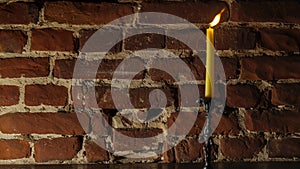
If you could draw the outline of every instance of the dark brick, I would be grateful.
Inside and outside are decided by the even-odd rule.
[[[300,106],[300,84],[294,83],[290,83],[292,84],[275,84],[272,90],[272,97],[271,102],[276,105],[289,105]]]
[[[29,106],[38,106],[43,104],[45,105],[60,106],[64,106],[67,104],[68,94],[68,90],[67,88],[63,86],[47,85],[28,85],[26,86],[25,87],[25,104]]]
[[[296,147],[300,147],[300,139],[298,138],[284,138],[280,139],[274,139],[270,140],[268,145],[269,157],[274,158],[296,158],[300,157],[300,152],[298,148]]]
[[[23,49],[25,46],[27,42],[27,36],[23,31],[9,30],[0,30],[0,52],[15,53],[22,53]]]
[[[252,158],[258,154],[262,149],[265,143],[264,142],[262,138],[241,137],[239,138],[225,138],[221,139],[220,144],[220,148],[221,152],[226,159],[231,159],[242,160],[245,158]]]
[[[299,69],[300,57],[298,56],[276,57],[266,56],[262,56],[264,57],[243,58],[241,61],[241,79],[250,80],[276,80],[283,79],[296,78],[294,79],[300,78],[300,71]]]
[[[300,115],[299,111],[293,110],[292,111],[288,110],[284,110],[280,111],[276,110],[268,110],[260,111],[252,110],[248,110],[246,114],[245,115],[245,125],[248,130],[258,132],[276,132],[283,133],[298,132],[300,131],[298,123],[300,119]]]
[[[9,106],[13,105],[18,104],[19,100],[20,93],[19,88],[20,87],[14,86],[4,85],[0,85],[0,105],[3,106]]]
[[[210,23],[217,14],[224,8],[228,9],[222,14],[221,22],[222,22],[226,21],[229,16],[229,11],[226,4],[227,3],[215,1],[209,1],[207,2],[184,2],[186,3],[178,2],[165,2],[161,3],[155,2],[143,2],[141,5],[141,12],[159,12],[171,14],[180,17],[189,21],[193,23]],[[164,20],[151,17],[147,17],[149,18],[143,18],[143,20],[145,20],[150,23],[176,23],[176,21],[174,20]]]
[[[39,11],[37,4],[28,2],[20,2],[16,3],[1,3],[0,6],[0,24],[24,24],[35,23],[38,21]]]
[[[32,31],[31,48],[31,50],[42,51],[73,51],[74,49],[74,43],[73,33],[70,31],[58,29],[53,29],[47,28],[45,29],[36,29]]]
[[[30,77],[45,77],[49,75],[50,71],[50,67],[49,58],[8,58],[6,59],[0,59],[0,74],[2,78],[7,78]]]
[[[108,152],[104,149],[102,148],[105,147],[105,141],[102,137],[95,142],[91,141],[86,141],[85,144],[85,149],[88,162],[98,162],[109,161],[109,156]]]
[[[300,23],[300,19],[299,9],[300,5],[299,1],[295,0],[283,1],[285,0],[275,1],[270,0],[262,1],[243,1],[239,0],[232,3],[231,19],[232,21],[241,22],[272,22],[295,23]]]
[[[215,32],[215,48],[218,50],[226,50],[230,49],[234,50],[247,49],[255,49],[256,45],[257,37],[257,33],[253,30],[249,28],[237,28],[227,27],[223,27],[219,29],[216,29]]]
[[[0,116],[0,120],[3,122],[0,125],[0,129],[2,133],[13,134],[54,134],[77,135],[82,135],[85,133],[82,127],[77,118],[76,113],[11,113]],[[88,123],[88,118],[86,115],[82,115],[80,119],[81,123]]]
[[[35,151],[34,157],[36,162],[45,162],[55,160],[70,160],[76,156],[82,145],[82,140],[79,138],[75,137],[72,137],[68,138],[63,138],[45,139],[41,139],[35,142],[34,147],[34,153]]]
[[[45,19],[50,22],[66,23],[73,24],[88,24],[92,25],[97,24],[105,24],[126,15],[132,14],[133,10],[130,4],[125,3],[125,4],[110,3],[104,2],[99,3],[91,2],[70,2],[66,1],[62,2],[47,2],[45,6]]]
[[[260,31],[259,29],[260,35],[260,43],[259,43],[262,48],[267,49],[274,51],[280,51],[295,52],[299,52],[300,50],[300,30],[298,29],[261,29]]]
[[[226,103],[227,101],[227,106],[232,107],[240,107],[247,108],[254,107],[258,104],[259,100],[260,91],[254,86],[250,85],[239,84],[237,85],[228,85],[227,88],[227,98]]]

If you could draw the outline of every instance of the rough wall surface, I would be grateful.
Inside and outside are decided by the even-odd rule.
[[[261,0],[229,0],[225,2],[209,0],[201,1],[172,0],[168,1],[134,0],[104,1],[45,1],[41,0],[7,1],[1,0],[0,7],[0,164],[23,163],[109,163],[138,161],[139,162],[195,162],[203,160],[202,145],[196,140],[204,123],[204,112],[199,113],[195,124],[184,140],[168,151],[153,158],[141,159],[124,159],[101,148],[91,140],[91,134],[82,128],[74,111],[74,102],[81,100],[84,96],[72,100],[72,75],[75,62],[80,50],[88,38],[97,30],[114,19],[137,12],[162,12],[172,14],[188,20],[204,31],[207,25],[222,8],[226,8],[221,24],[215,30],[215,46],[225,69],[227,89],[226,111],[213,135],[213,160],[218,161],[298,161],[300,156],[300,114],[299,110],[300,102],[300,2],[296,0]],[[155,34],[144,34],[125,39],[112,48],[97,73],[98,82],[96,89],[98,105],[108,122],[115,128],[132,137],[148,136],[164,132],[176,120],[180,92],[174,80],[164,72],[153,69],[148,69],[136,75],[131,87],[131,101],[138,109],[149,108],[148,94],[155,89],[162,89],[167,96],[167,107],[164,111],[163,117],[146,125],[134,123],[123,117],[116,111],[110,95],[110,85],[113,73],[122,59],[134,51],[151,47],[165,49],[179,55],[184,62],[190,67],[196,78],[202,96],[203,92],[205,73],[204,66],[185,45],[172,38]],[[88,117],[83,117],[88,125],[102,132],[106,127],[100,122]],[[99,143],[109,147],[111,139],[104,136],[99,138]],[[75,90],[84,90],[87,86],[77,86]],[[126,145],[113,145],[121,147],[130,145]],[[162,143],[164,148],[168,143]]]

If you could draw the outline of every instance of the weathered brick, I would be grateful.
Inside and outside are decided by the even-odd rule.
[[[242,107],[247,108],[254,107],[258,104],[259,100],[260,91],[254,86],[250,85],[239,84],[237,85],[228,85],[227,88],[227,98],[226,103],[227,101],[227,106],[232,107]]]
[[[276,132],[283,133],[298,132],[300,131],[298,121],[299,123],[300,117],[300,112],[296,110],[284,110],[280,111],[276,110],[266,110],[260,111],[252,110],[248,110],[246,114],[245,115],[245,125],[248,130],[258,132]]]
[[[241,159],[247,158],[251,158],[257,155],[262,149],[265,143],[264,142],[262,138],[241,137],[239,138],[224,138],[220,140],[220,148],[221,152],[225,158],[230,159],[243,160]]]
[[[289,84],[275,84],[272,90],[272,97],[271,102],[276,105],[289,105],[300,106],[300,84],[296,83],[293,83]]]
[[[230,49],[234,50],[247,49],[255,49],[256,45],[257,38],[257,34],[253,29],[249,28],[238,28],[226,27],[222,27],[220,28],[215,30],[215,48],[218,50],[226,50]]]
[[[237,79],[239,74],[238,69],[238,64],[239,64],[237,59],[235,58],[226,58],[222,57],[220,58],[223,65],[223,66],[225,73],[226,79]]]
[[[129,103],[130,101],[134,108],[150,108],[151,105],[149,101],[149,95],[152,91],[156,89],[161,90],[166,96],[166,102],[167,100],[166,106],[174,105],[176,102],[176,90],[172,88],[152,88],[143,87],[139,88],[135,88],[129,89],[129,99],[121,98],[117,96],[119,99],[118,105],[119,105],[118,109],[130,108]],[[99,107],[105,109],[115,109],[117,103],[114,103],[114,101],[111,94],[111,87],[107,86],[96,86],[95,89],[95,94],[98,105],[93,104],[93,100],[96,99],[91,96],[95,95],[90,91],[92,90],[88,90],[87,94],[85,94],[85,101],[86,107]],[[159,100],[161,100],[160,93],[155,92],[153,95],[155,104],[153,108],[160,108],[165,105],[157,105],[156,103],[160,103]],[[124,93],[125,89],[124,87],[124,89],[116,90],[117,93]],[[115,87],[114,90],[116,89]]]
[[[4,85],[0,85],[0,106],[8,106],[18,104],[19,100],[20,93],[19,88],[20,87],[14,86]]]
[[[300,60],[299,56],[276,57],[266,56],[261,56],[263,57],[243,58],[241,61],[241,79],[250,80],[276,80],[283,79],[296,78],[294,79],[300,78],[300,71],[298,67],[299,67]]]
[[[203,144],[200,144],[198,140],[199,139],[191,138],[193,139],[189,139],[181,141],[180,143],[176,145],[174,149],[175,149],[175,156],[176,162],[189,161],[193,161],[199,158],[203,158]]]
[[[0,120],[3,122],[0,124],[0,129],[2,133],[13,134],[55,134],[76,135],[80,135],[84,134],[83,129],[77,118],[76,113],[8,113],[0,116]],[[79,117],[81,122],[88,122],[88,117],[83,115]]]
[[[300,30],[298,29],[260,29],[259,31],[260,35],[260,39],[261,37],[259,44],[262,48],[275,51],[298,52],[300,51],[300,42],[299,44],[300,38]]]
[[[108,152],[104,149],[102,148],[105,147],[105,142],[104,138],[99,138],[101,139],[97,139],[96,142],[92,141],[89,140],[85,142],[85,149],[88,162],[100,162],[107,161],[109,160],[109,156]]]
[[[25,87],[25,104],[29,106],[47,105],[58,106],[64,106],[67,104],[68,94],[68,90],[67,88],[63,86],[49,85],[28,85],[26,86]]]
[[[156,128],[146,128],[140,129],[134,128],[136,129],[119,129],[115,131],[114,136],[116,132],[117,133],[120,133],[131,138],[139,138],[138,141],[139,142],[133,141],[131,140],[133,139],[120,139],[120,138],[113,140],[113,149],[116,151],[137,151],[146,150],[144,146],[144,145],[148,145],[149,147],[153,147],[151,146],[159,143],[159,140],[156,140],[155,137],[156,136],[163,133],[162,129]]]
[[[7,140],[1,139],[0,142],[0,147],[1,151],[0,154],[0,159],[2,160],[6,160],[24,158],[28,158],[30,155],[30,146],[28,142],[24,140],[20,140],[14,139]]]
[[[300,23],[300,15],[298,10],[299,10],[300,5],[299,1],[295,0],[283,1],[285,0],[275,1],[270,0],[262,1],[244,1],[240,0],[232,3],[231,19],[232,21],[241,22],[272,22],[295,23]]]
[[[7,78],[30,77],[45,77],[49,75],[50,71],[50,69],[49,58],[8,58],[6,59],[0,59],[0,76],[3,78]]]
[[[133,10],[130,4],[124,3],[126,4],[109,3],[103,2],[99,3],[95,2],[74,2],[63,1],[59,2],[47,2],[45,6],[45,19],[50,22],[66,23],[73,24],[88,24],[92,25],[97,24],[105,24],[126,15],[132,14]]]
[[[300,147],[300,139],[298,138],[283,138],[281,139],[274,139],[270,140],[268,145],[267,149],[269,153],[269,157],[274,158],[296,158],[300,157],[300,152],[298,147]]]
[[[193,23],[208,23],[212,21],[215,16],[216,15],[224,8],[228,9],[222,14],[221,22],[227,21],[226,20],[229,16],[229,11],[225,2],[212,1],[204,2],[199,1],[197,2],[187,2],[183,3],[179,2],[162,2],[164,3],[158,2],[143,2],[141,5],[141,12],[161,12],[171,14],[180,17],[189,21]],[[142,18],[147,21],[147,22],[154,23],[176,23],[176,20],[170,20],[170,18],[165,18],[169,20],[161,20],[162,18],[158,19],[153,17]]]
[[[21,53],[27,42],[27,36],[23,31],[11,30],[0,30],[0,52],[15,53]]]
[[[38,6],[37,4],[28,2],[20,2],[16,3],[1,3],[0,6],[0,16],[1,16],[0,20],[0,24],[23,24],[36,23],[38,20],[39,11]]]
[[[70,31],[58,29],[54,29],[46,28],[44,29],[35,29],[32,31],[31,46],[31,50],[42,51],[73,51],[74,49],[74,44],[75,42],[73,37],[73,33]]]
[[[35,142],[34,147],[34,153],[35,151],[34,157],[36,162],[45,162],[53,160],[70,160],[76,156],[82,145],[82,139],[77,137],[72,137],[70,138],[63,138],[45,139],[41,139]]]
[[[113,41],[107,41],[103,44],[98,44],[103,46],[99,47],[94,49],[95,48],[89,48],[85,47],[86,51],[89,51],[93,49],[93,51],[96,50],[96,52],[104,52],[117,53],[121,51],[122,49],[122,41],[119,42],[115,44],[111,44],[115,42]],[[78,33],[80,33],[79,44],[79,49],[80,51],[83,49],[84,45],[88,45],[86,43],[96,31],[97,30],[82,30]],[[114,30],[112,27],[110,31],[110,29],[104,30],[107,31],[105,37],[100,37],[98,38],[103,38],[107,37],[112,38],[119,38],[116,36],[122,37],[122,32],[118,30]],[[105,50],[102,50],[107,48],[110,47],[111,45],[111,47],[108,51],[108,48],[106,52]],[[111,34],[112,34],[112,36],[108,36]]]
[[[156,48],[160,49],[165,48],[165,36],[160,34],[144,33],[146,34],[141,34],[135,35],[125,39],[124,44],[125,42],[124,47],[127,50],[140,50],[150,48]]]

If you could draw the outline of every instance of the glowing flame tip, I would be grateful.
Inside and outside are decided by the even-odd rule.
[[[217,25],[220,21],[222,13],[226,10],[225,9],[224,7],[220,12],[221,13],[217,14],[213,20],[209,25],[211,27],[213,27]]]

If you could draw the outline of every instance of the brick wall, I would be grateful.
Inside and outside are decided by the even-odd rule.
[[[100,162],[107,163],[140,161],[144,159],[123,159],[101,148],[91,140],[89,129],[82,128],[74,111],[74,103],[85,96],[80,96],[78,100],[72,99],[72,75],[75,62],[79,52],[88,38],[97,30],[114,19],[137,12],[163,12],[179,16],[192,22],[204,32],[207,25],[222,8],[226,8],[221,24],[216,28],[215,46],[224,66],[227,82],[226,112],[222,117],[219,125],[213,135],[213,157],[215,161],[285,161],[300,160],[300,130],[299,126],[300,118],[299,106],[300,102],[300,25],[299,0],[261,0],[229,0],[225,2],[209,0],[201,1],[140,1],[122,0],[111,2],[89,1],[13,1],[1,0],[0,7],[0,163],[77,163]],[[147,125],[138,125],[123,117],[116,111],[110,95],[110,84],[113,72],[124,57],[131,52],[151,47],[165,49],[178,54],[188,64],[198,81],[200,91],[203,96],[204,78],[204,66],[185,45],[171,38],[155,34],[144,34],[125,39],[112,48],[108,57],[99,68],[97,74],[98,83],[96,89],[98,105],[108,122],[120,132],[132,137],[145,137],[164,132],[175,120],[178,114],[179,91],[174,79],[162,71],[149,69],[139,73],[135,77],[130,96],[133,105],[138,108],[149,108],[148,94],[155,89],[163,89],[167,98],[166,116]],[[204,122],[204,111],[197,116],[196,123],[183,141],[165,153],[146,160],[150,162],[172,162],[199,161],[203,160],[202,145],[196,141]],[[87,126],[95,128],[95,132],[107,132],[103,124],[89,116],[84,116]],[[102,136],[97,143],[109,146],[112,138]],[[76,86],[76,90],[82,91],[85,86]],[[147,80],[153,82],[149,85],[143,84]],[[169,146],[168,142],[164,142],[163,148]],[[115,146],[123,147],[132,144]]]

